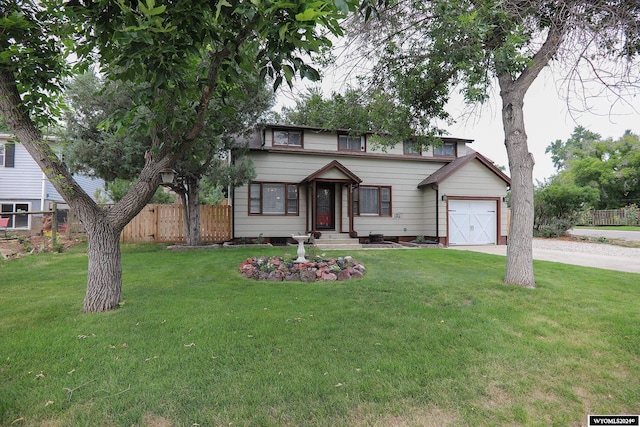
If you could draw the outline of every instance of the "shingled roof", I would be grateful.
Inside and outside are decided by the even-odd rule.
[[[472,160],[476,159],[493,172],[508,185],[512,185],[510,178],[494,165],[494,163],[479,153],[474,151],[474,152],[462,157],[457,158],[430,175],[418,184],[418,188],[430,185],[436,185],[442,182]]]

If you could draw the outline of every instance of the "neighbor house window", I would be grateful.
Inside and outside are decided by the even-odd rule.
[[[19,229],[29,229],[29,220],[27,212],[31,209],[29,203],[23,203],[3,202],[0,207],[0,217],[8,217],[9,219],[8,228]],[[19,214],[13,215],[2,215],[2,213],[11,213],[15,212]],[[20,214],[20,212],[25,212],[24,214]]]
[[[249,185],[249,214],[254,215],[297,215],[299,203],[298,190],[297,184],[275,183],[264,183],[254,182]]]
[[[0,143],[0,167],[12,168],[15,167],[15,143]]]
[[[338,151],[355,151],[359,152],[361,151],[365,151],[365,140],[364,136],[354,136],[346,134],[338,134]]]
[[[381,186],[360,186],[353,190],[352,198],[354,215],[369,216],[391,216],[391,187]]]
[[[403,151],[405,155],[418,156],[422,154],[421,146],[417,143],[414,141],[404,141],[403,144]]]
[[[303,147],[303,132],[300,130],[273,130],[273,146],[284,146]]]
[[[455,156],[456,154],[456,143],[452,142],[443,142],[442,145],[436,146],[434,146],[434,151],[433,151],[435,156]]]

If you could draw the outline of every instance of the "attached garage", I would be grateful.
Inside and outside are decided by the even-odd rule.
[[[498,209],[496,200],[448,200],[448,227],[449,245],[488,245],[497,243]]]

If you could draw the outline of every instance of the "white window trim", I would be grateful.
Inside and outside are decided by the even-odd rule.
[[[2,201],[0,204],[0,215],[2,215],[2,212],[7,212],[1,209],[5,205],[9,205],[9,204],[13,205],[11,212],[16,212],[16,205],[21,204],[27,205],[27,209],[26,212],[30,212],[32,208],[31,206],[31,202],[19,201]],[[17,230],[31,230],[31,215],[26,215],[27,219],[27,223],[26,227],[15,227],[15,215],[12,215],[11,221],[11,226],[8,227],[8,229]]]

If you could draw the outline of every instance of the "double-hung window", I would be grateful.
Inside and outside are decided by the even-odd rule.
[[[277,130],[273,129],[273,145],[278,146],[303,147],[303,132],[300,130]]]
[[[353,190],[352,196],[353,210],[353,215],[366,216],[391,216],[391,187],[387,186],[359,186]]]
[[[249,185],[249,215],[298,215],[299,197],[297,184],[279,183],[254,182]]]
[[[442,144],[438,146],[434,146],[433,153],[437,156],[455,156],[456,154],[456,143],[452,142],[443,142]]]
[[[346,134],[338,134],[338,151],[355,151],[360,152],[365,151],[365,136],[354,136]]]

